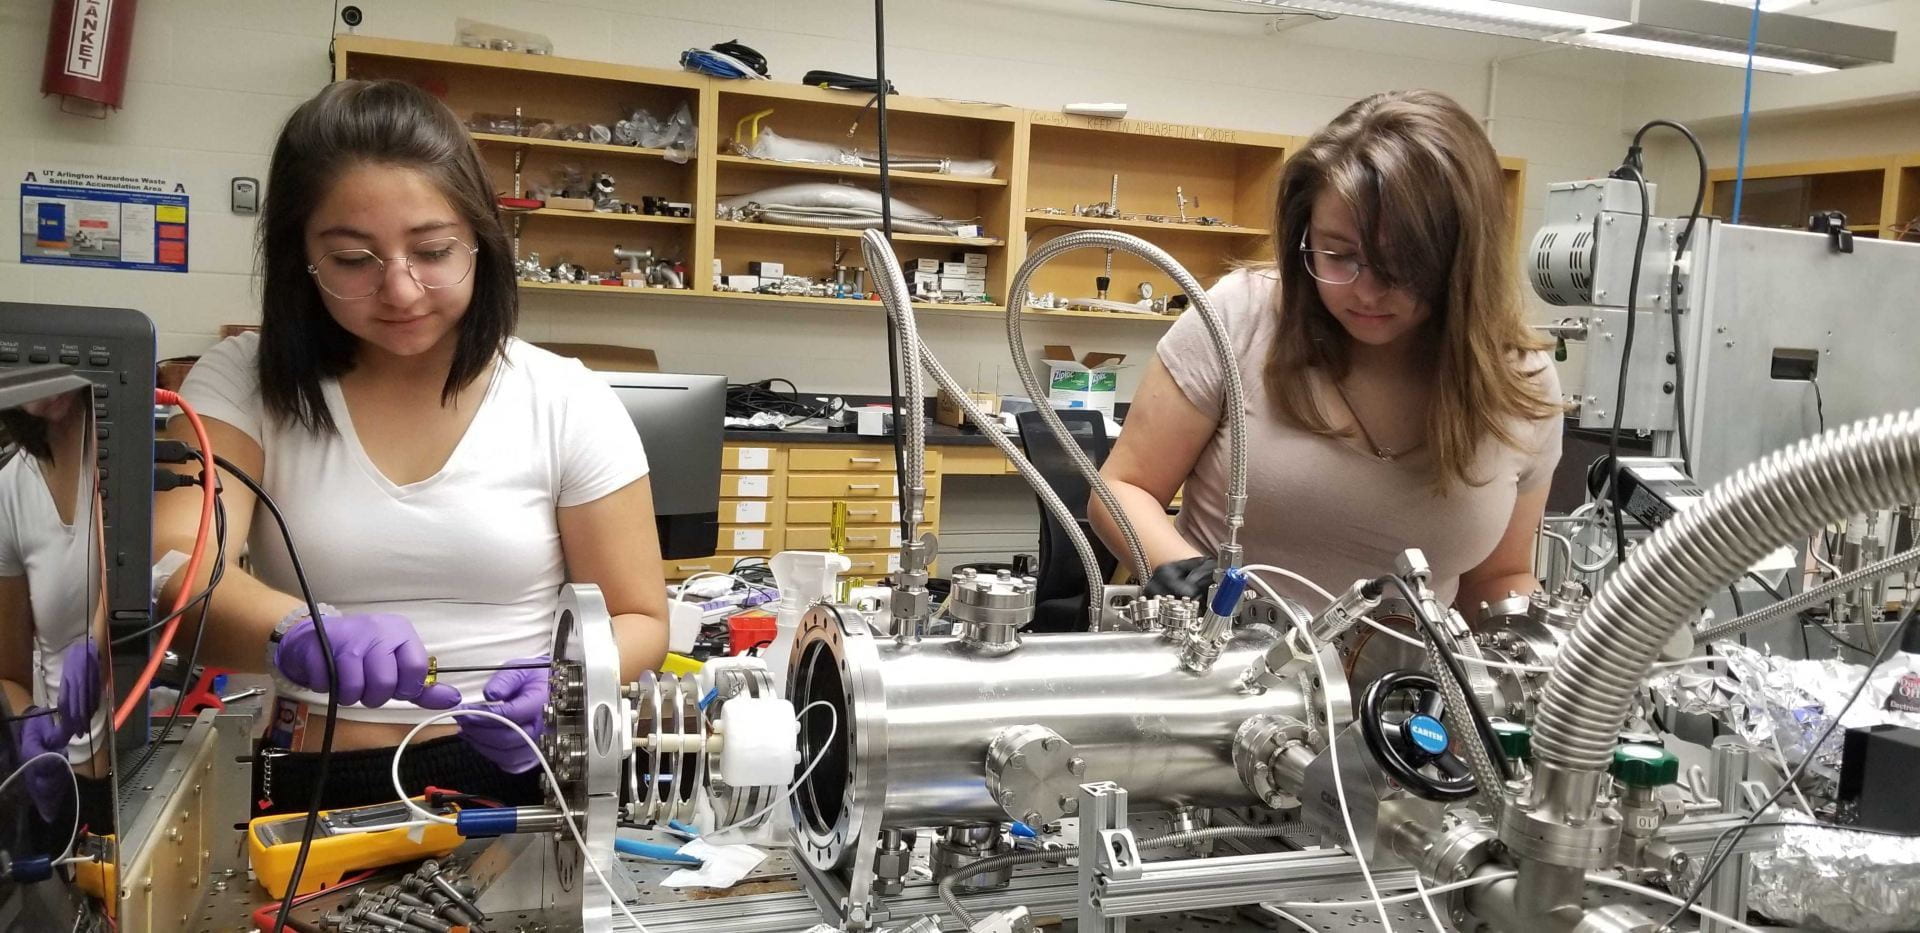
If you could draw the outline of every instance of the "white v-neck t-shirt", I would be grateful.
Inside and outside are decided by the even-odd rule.
[[[221,342],[196,363],[181,392],[201,415],[228,423],[260,443],[265,456],[263,483],[288,522],[314,597],[347,613],[394,613],[410,619],[440,666],[483,665],[548,654],[559,589],[568,580],[555,510],[593,502],[647,475],[647,459],[630,416],[613,391],[578,362],[512,339],[493,373],[474,419],[445,465],[433,477],[401,487],[382,474],[362,447],[337,381],[322,384],[338,432],[314,432],[266,414],[258,389],[258,335],[246,334]],[[278,529],[265,509],[256,509],[249,542],[254,576],[284,593],[300,593]],[[426,717],[416,706],[396,700],[380,708],[342,707],[343,719],[408,723]],[[443,676],[469,700],[480,700],[487,673]],[[309,702],[324,703],[318,694],[294,693]]]
[[[94,526],[92,472],[83,470],[74,493],[78,504],[72,524],[61,520],[41,464],[33,455],[21,450],[0,469],[0,570],[0,577],[25,577],[32,619],[32,703],[48,708],[58,704],[67,649],[85,637],[95,606],[90,596],[99,592],[100,582],[97,543],[84,529]],[[105,694],[88,729],[70,739],[66,753],[71,764],[89,762],[108,740]],[[95,648],[104,657],[104,644]]]

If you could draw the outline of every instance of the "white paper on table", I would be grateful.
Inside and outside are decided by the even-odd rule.
[[[698,869],[679,869],[664,879],[663,885],[670,888],[696,887],[717,888],[729,888],[742,880],[765,860],[767,854],[757,847],[746,845],[714,845],[702,839],[694,839],[677,851],[681,854],[699,859],[703,862]]]

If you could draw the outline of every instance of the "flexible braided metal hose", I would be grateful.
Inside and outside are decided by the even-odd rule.
[[[868,230],[862,237],[862,251],[883,304],[895,319],[898,332],[912,341],[902,350],[906,369],[917,374],[916,359],[945,391],[958,401],[972,421],[1032,487],[1046,509],[1062,527],[1080,558],[1089,588],[1087,610],[1090,631],[1100,631],[1104,581],[1095,552],[1075,516],[1019,448],[999,426],[996,420],[979,409],[928,347],[920,343],[903,271],[890,247],[880,233]],[[909,438],[909,449],[918,448],[924,457],[924,432]],[[918,386],[917,378],[909,385]]]
[[[925,454],[924,389],[920,367],[915,364],[920,343],[915,315],[905,297],[908,293],[902,272],[884,233],[870,229],[862,234],[862,252],[871,270],[875,268],[876,253],[883,256],[889,264],[887,276],[874,275],[875,288],[882,294],[883,304],[894,321],[896,341],[906,402],[910,410],[905,413],[905,480],[915,488],[923,487]],[[924,506],[924,501],[906,502],[907,489],[897,492],[911,516],[902,516],[910,521],[909,535],[915,537]],[[885,301],[888,285],[895,289],[893,301]]]
[[[1034,248],[1015,273],[1007,297],[1007,334],[1014,365],[1023,387],[1048,426],[1075,463],[1121,533],[1129,552],[1126,556],[1136,579],[1144,584],[1152,575],[1145,552],[1133,525],[1092,462],[1055,413],[1031,365],[1025,345],[1022,318],[1030,280],[1042,265],[1059,255],[1077,249],[1099,248],[1127,252],[1146,260],[1172,279],[1177,288],[1189,296],[1193,312],[1200,314],[1222,364],[1224,390],[1222,404],[1224,417],[1228,419],[1231,448],[1226,504],[1226,542],[1238,549],[1238,530],[1243,523],[1247,493],[1247,468],[1245,398],[1241,375],[1225,325],[1199,282],[1164,250],[1136,236],[1107,230],[1086,230],[1063,235]]]
[[[958,883],[976,875],[997,870],[1004,867],[1065,860],[1078,854],[1080,846],[1014,853],[990,857],[963,867],[940,881],[937,887],[939,896],[952,916],[969,929],[977,921],[958,899],[956,888]],[[1136,842],[1137,850],[1180,847],[1197,842],[1233,838],[1267,838],[1284,834],[1289,827],[1275,825],[1215,827],[1174,833]]]
[[[1704,642],[1721,639],[1738,634],[1820,603],[1882,577],[1889,576],[1920,565],[1920,548],[1914,548],[1859,569],[1785,600],[1733,619],[1698,633],[1697,641]]]
[[[1442,722],[1456,739],[1455,744],[1464,749],[1467,763],[1475,778],[1479,798],[1485,802],[1496,826],[1506,804],[1505,778],[1483,742],[1473,717],[1466,685],[1458,682],[1447,665],[1438,661],[1440,654],[1432,632],[1425,626],[1418,627],[1430,658],[1434,658],[1435,679],[1446,702]],[[1458,646],[1453,644],[1454,654],[1460,653]]]
[[[1749,466],[1712,488],[1705,499],[1670,521],[1631,553],[1625,565],[1605,582],[1574,631],[1549,677],[1535,726],[1534,752],[1542,765],[1573,772],[1598,773],[1605,769],[1632,700],[1665,642],[1716,592],[1771,550],[1840,518],[1920,499],[1920,409],[1871,418],[1809,438]]]

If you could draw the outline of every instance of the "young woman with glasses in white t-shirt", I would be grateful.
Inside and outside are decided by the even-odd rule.
[[[580,365],[513,338],[518,306],[511,248],[496,213],[492,183],[462,124],[444,104],[408,83],[348,81],[333,84],[294,111],[274,148],[261,223],[262,319],[260,333],[225,340],[196,364],[181,393],[203,416],[215,450],[260,481],[285,513],[332,646],[341,689],[328,806],[391,800],[391,749],[415,722],[457,704],[500,712],[538,738],[548,684],[544,669],[451,675],[427,685],[427,657],[444,666],[494,665],[545,656],[560,586],[571,581],[598,585],[613,616],[624,679],[658,666],[667,650],[666,603],[645,455],[630,418],[609,389]],[[207,664],[272,673],[279,684],[287,748],[266,752],[256,768],[258,811],[304,810],[309,801],[307,756],[318,744],[327,683],[323,656],[277,528],[237,481],[224,481],[229,565],[208,614]],[[505,725],[468,716],[427,733],[407,754],[402,775],[415,793],[426,783],[517,803],[540,798],[534,754]],[[191,548],[200,492],[178,489],[156,498],[155,554]],[[177,419],[169,435],[191,438]],[[236,564],[249,548],[251,574]]]

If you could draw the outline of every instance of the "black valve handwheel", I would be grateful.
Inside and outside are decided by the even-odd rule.
[[[1363,738],[1372,754],[1392,779],[1415,796],[1434,801],[1455,801],[1471,797],[1478,789],[1470,768],[1452,749],[1451,736],[1443,721],[1446,705],[1436,680],[1421,672],[1403,670],[1380,676],[1363,694],[1359,715]],[[1397,702],[1410,692],[1412,704]]]

